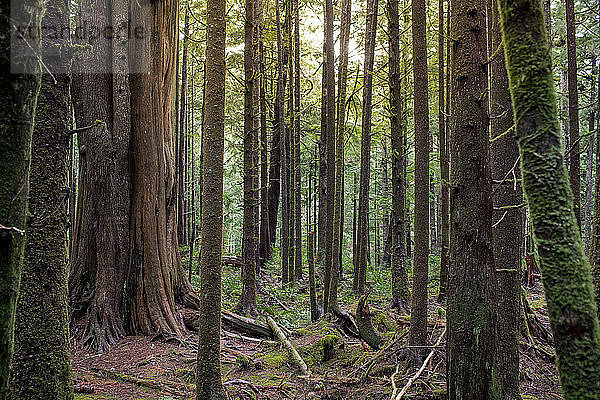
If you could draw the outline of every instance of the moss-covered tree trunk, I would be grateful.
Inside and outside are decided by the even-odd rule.
[[[33,136],[29,204],[29,217],[27,223],[27,237],[15,325],[15,348],[10,386],[12,400],[69,400],[73,398],[73,389],[69,346],[67,237],[68,225],[67,217],[69,154],[72,137],[69,131],[70,111],[68,37],[54,38],[47,34],[42,39],[42,56],[44,63],[54,76],[44,73],[36,113],[36,122]],[[43,20],[43,25],[61,28],[68,28],[69,14],[69,1],[45,1],[46,10]]]
[[[426,7],[425,0],[412,0],[412,28],[414,93],[415,153],[414,192],[415,199],[414,206],[414,242],[413,265],[413,286],[411,306],[410,341],[411,345],[425,345],[427,340],[428,271],[429,253],[429,178],[429,107],[426,36]]]
[[[494,208],[493,217],[493,249],[498,281],[498,374],[500,379],[501,397],[505,400],[520,400],[519,385],[520,378],[519,359],[521,279],[522,231],[522,208],[518,207],[523,202],[518,168],[515,163],[519,155],[514,126],[507,72],[506,72],[498,8],[491,3],[488,12],[488,22],[490,42],[489,47],[492,59],[490,66],[490,112],[492,116],[490,121],[492,142],[490,146],[492,179],[495,183],[493,197]]]
[[[40,85],[39,64],[37,54],[40,43],[41,19],[43,6],[41,0],[28,0],[16,2],[7,0],[1,0],[0,5],[0,110],[2,117],[0,124],[0,255],[0,267],[0,312],[0,399],[5,400],[8,396],[8,383],[12,353],[16,304],[23,260],[27,203],[29,187],[29,173],[32,130],[37,98]],[[26,32],[31,28],[31,37],[25,42],[11,35],[15,25]]]
[[[594,185],[594,217],[592,223],[592,229],[590,241],[590,246],[589,259],[592,266],[593,281],[595,290],[596,305],[600,304],[600,212],[596,212],[600,209],[600,174],[597,172],[600,165],[600,135],[597,131],[595,140],[597,150],[595,159],[596,171]],[[600,63],[598,69],[597,84],[596,89],[598,92],[598,97],[600,100]],[[600,103],[598,103],[596,111],[597,126],[600,128]]]
[[[557,352],[557,365],[564,398],[568,400],[600,399],[600,331],[593,291],[589,262],[585,257],[577,223],[573,209],[573,198],[564,164],[564,149],[561,142],[561,137],[552,72],[552,64],[544,20],[542,5],[538,0],[499,0],[504,46],[521,160],[523,187],[529,207],[540,263],[549,316]]]
[[[486,25],[486,0],[451,0],[452,71],[450,148],[451,152],[450,187],[450,215],[451,227],[447,325],[448,329],[447,356],[447,391],[449,400],[487,399],[499,399],[499,393],[494,375],[496,348],[496,277],[493,258],[492,237],[492,199],[491,174],[489,161],[488,106],[488,65]]]
[[[205,109],[212,111],[204,115],[203,157],[202,174],[203,178],[202,199],[202,230],[203,235],[200,252],[201,276],[201,287],[198,341],[196,384],[196,400],[223,400],[227,398],[222,384],[220,356],[221,312],[221,270],[223,238],[223,174],[225,107],[225,78],[226,74],[225,61],[226,31],[225,2],[218,0],[208,0],[206,23],[207,28],[206,45],[206,56]]]
[[[402,123],[402,108],[400,44],[400,37],[398,0],[387,0],[388,15],[389,45],[389,59],[390,115],[391,156],[392,178],[391,176],[392,195],[391,230],[392,239],[391,248],[392,296],[391,306],[405,313],[409,310],[410,299],[405,243],[406,239],[405,229],[406,201],[406,183],[404,133],[404,127]]]

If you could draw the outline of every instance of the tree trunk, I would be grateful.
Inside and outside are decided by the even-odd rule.
[[[449,40],[449,22],[447,25],[446,39],[444,36],[444,0],[439,0],[438,41],[438,105],[439,143],[440,165],[440,199],[441,197],[440,214],[440,279],[438,301],[443,302],[445,299],[448,277],[449,224],[449,197],[448,193],[449,173],[448,150],[448,134],[447,129],[448,121],[446,117],[449,109],[449,96],[445,96],[450,84],[449,79],[449,74],[444,72],[444,41]],[[446,60],[449,60],[450,50],[450,44],[446,49],[448,55]],[[450,70],[448,61],[446,64],[446,71]]]
[[[592,182],[594,155],[594,137],[596,114],[594,109],[592,107],[588,120],[588,143],[586,167],[585,205],[585,252],[586,256],[589,256],[591,234],[592,230],[592,200],[593,182]],[[596,71],[596,56],[592,56],[591,63],[591,89],[590,98],[592,105],[596,100],[595,73]],[[595,152],[598,152],[597,147]]]
[[[68,38],[51,38],[47,34],[42,37],[42,55],[44,63],[54,76],[44,73],[36,110],[36,117],[31,154],[31,166],[27,229],[27,238],[16,314],[14,351],[10,386],[12,399],[42,400],[49,399],[65,400],[73,398],[73,389],[69,350],[67,236],[68,229],[67,206],[69,159],[70,144],[72,140],[68,125],[70,118]],[[68,26],[69,6],[67,1],[45,3],[46,12],[41,23],[61,29]]]
[[[378,0],[367,0],[365,40],[365,49],[363,91],[362,124],[361,145],[361,157],[359,202],[358,215],[358,254],[357,271],[355,290],[357,294],[362,295],[365,290],[367,265],[369,248],[368,244],[369,230],[369,224],[368,220],[369,208],[370,169],[371,135],[372,95],[372,86],[374,55],[376,37],[378,6]]]
[[[13,345],[15,315],[17,296],[19,289],[25,239],[24,235],[29,187],[29,163],[31,152],[31,141],[36,104],[40,83],[39,63],[36,55],[39,50],[41,26],[40,22],[43,11],[43,3],[38,0],[28,0],[20,2],[11,2],[3,0],[0,7],[0,86],[2,90],[0,108],[2,115],[0,126],[0,254],[2,261],[0,271],[0,289],[3,293],[0,303],[0,400],[8,399],[8,383]],[[24,42],[13,40],[13,24],[27,32],[30,28],[33,35]],[[35,52],[33,55],[28,45]]]
[[[329,294],[332,274],[335,274],[334,267],[334,249],[335,245],[333,242],[334,230],[335,186],[335,84],[335,52],[333,35],[334,27],[334,9],[332,0],[325,0],[325,29],[326,69],[326,133],[325,137],[326,149],[326,175],[327,189],[325,198],[326,202],[325,241],[324,268],[325,272],[324,277],[324,296],[323,300],[325,312],[329,312],[331,308]]]
[[[569,123],[570,148],[569,155],[570,166],[569,171],[570,184],[573,195],[573,201],[575,216],[579,227],[581,230],[580,197],[580,167],[579,124],[577,74],[576,35],[576,29],[574,5],[574,0],[565,0],[566,14],[567,44],[568,72],[567,70],[568,95]]]
[[[86,319],[83,330],[72,332],[88,348],[102,353],[126,334],[122,317],[123,290],[129,261],[130,179],[129,168],[130,118],[127,45],[115,39],[113,47],[108,40],[94,42],[93,51],[81,52],[75,60],[72,91],[76,124],[78,128],[92,127],[79,133],[77,139],[79,147],[79,174],[77,212],[73,241],[72,265],[69,280],[71,320]],[[123,2],[116,3],[113,9],[105,2],[82,3],[79,13],[79,24],[87,23],[101,26],[117,19],[120,27],[128,18],[127,4]],[[84,40],[77,44],[83,47],[89,44]],[[115,75],[110,75],[116,67]]]
[[[412,0],[413,58],[414,93],[415,142],[414,229],[413,282],[411,313],[411,322],[409,339],[412,345],[425,345],[427,340],[428,267],[429,247],[429,108],[426,37],[426,7],[425,0]]]
[[[406,253],[405,245],[406,241],[405,227],[406,205],[406,171],[405,127],[403,123],[402,110],[401,74],[399,17],[398,0],[388,0],[389,60],[390,110],[391,159],[392,175],[392,208],[391,219],[392,241],[391,263],[392,279],[392,307],[403,313],[408,313],[410,296],[409,290]]]
[[[488,90],[486,20],[486,1],[453,0],[451,4],[451,36],[454,40],[452,49],[451,130],[451,163],[450,179],[452,183],[450,207],[451,230],[448,299],[447,385],[449,400],[476,399],[496,399],[500,396],[494,371],[496,352],[496,280],[492,243],[492,205],[491,174],[489,162],[488,105],[487,97],[481,95]]]
[[[204,115],[203,156],[202,174],[203,178],[202,199],[202,239],[200,252],[201,276],[201,289],[199,321],[198,343],[196,385],[196,400],[223,400],[227,398],[221,381],[220,347],[221,317],[221,263],[223,240],[223,174],[225,107],[225,58],[226,36],[225,2],[218,0],[207,0],[206,41],[205,109],[213,111]]]
[[[600,167],[600,134],[596,131],[596,146],[597,150],[596,155],[596,167],[594,195],[594,217],[592,225],[591,241],[590,246],[590,254],[589,259],[592,266],[593,279],[595,290],[596,303],[600,305],[600,211],[600,174],[597,172]],[[597,83],[598,97],[600,100],[600,63],[598,69]],[[597,124],[600,129],[600,102],[597,106],[596,113]]]
[[[126,285],[127,293],[125,304],[129,332],[136,334],[183,335],[183,324],[176,314],[175,302],[197,307],[191,288],[180,260],[176,228],[176,196],[173,146],[174,138],[173,109],[176,85],[175,79],[177,2],[173,0],[160,2],[145,2],[132,4],[130,10],[132,24],[154,34],[130,43],[130,60],[136,60],[130,80],[131,86],[132,133],[131,138],[131,169],[132,189],[130,231],[130,251],[131,257]]]
[[[188,244],[186,240],[186,231],[188,216],[186,213],[186,176],[185,172],[188,159],[188,154],[185,144],[188,138],[187,113],[188,65],[188,47],[190,31],[190,20],[189,11],[186,7],[184,24],[183,45],[183,50],[181,66],[181,95],[179,99],[180,103],[179,118],[179,135],[175,131],[175,136],[178,140],[177,163],[177,207],[178,213],[177,224],[178,240],[181,245]]]
[[[236,309],[240,314],[256,316],[258,312],[256,306],[256,257],[257,243],[255,233],[256,228],[254,215],[257,190],[255,186],[255,176],[258,172],[254,160],[255,149],[254,144],[255,129],[254,104],[254,94],[256,79],[254,58],[255,10],[255,0],[245,0],[245,19],[244,62],[245,80],[244,103],[244,128],[243,151],[243,218],[242,241],[242,293]]]
[[[552,63],[545,30],[542,6],[538,1],[530,1],[499,0],[506,61],[515,116],[517,135],[520,150],[524,192],[528,201],[538,252],[549,316],[557,352],[557,364],[563,396],[567,400],[600,399],[600,332],[589,264],[585,257],[574,212],[573,199],[563,161],[564,150],[560,140],[560,133],[552,71]]]
[[[391,238],[389,222],[390,224],[390,216],[388,208],[386,204],[389,197],[389,187],[387,149],[387,140],[384,138],[382,148],[382,184],[381,193],[383,200],[384,207],[383,208],[383,214],[381,218],[382,228],[382,263],[387,269],[390,263],[391,249]]]
[[[301,196],[302,192],[301,177],[301,161],[300,157],[301,145],[301,125],[300,102],[301,97],[300,88],[300,27],[299,0],[293,0],[293,6],[294,36],[294,148],[294,185],[295,207],[294,211],[295,221],[295,265],[294,269],[297,280],[301,280],[303,276],[302,269],[302,211]]]
[[[507,400],[520,400],[519,385],[520,380],[519,359],[521,279],[522,229],[522,212],[519,206],[523,201],[521,186],[519,181],[520,173],[515,164],[519,157],[518,146],[516,139],[508,79],[505,64],[498,8],[491,4],[488,10],[488,22],[491,41],[489,46],[492,59],[490,66],[490,91],[491,137],[493,142],[490,147],[492,180],[495,183],[493,197],[494,210],[493,215],[493,249],[498,281],[498,323],[497,327],[498,341],[498,373],[500,380],[501,398]]]
[[[331,307],[339,307],[338,302],[338,286],[342,264],[341,262],[342,258],[341,250],[343,234],[343,199],[344,165],[344,150],[346,107],[346,89],[348,74],[348,51],[350,35],[351,17],[351,0],[343,0],[341,5],[340,50],[338,77],[337,120],[335,145],[336,149],[335,160],[335,171],[336,175],[335,186],[333,223],[334,227],[333,238],[333,247],[332,252],[333,264],[330,277],[329,292],[325,294],[329,298],[328,302]]]

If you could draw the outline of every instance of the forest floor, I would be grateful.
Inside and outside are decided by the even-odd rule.
[[[269,315],[290,332],[290,338],[312,373],[309,377],[303,376],[286,349],[276,341],[252,338],[236,332],[224,330],[221,341],[223,378],[229,399],[389,399],[394,388],[400,391],[422,364],[409,363],[413,350],[407,344],[409,317],[396,314],[388,308],[390,278],[387,269],[376,269],[370,272],[372,293],[369,302],[373,323],[386,342],[381,351],[373,351],[363,342],[345,335],[334,320],[324,320],[310,324],[307,282],[282,290],[272,266],[261,274],[261,285],[258,302],[261,314]],[[168,341],[153,340],[147,337],[127,337],[104,354],[91,354],[74,342],[72,349],[74,378],[77,390],[76,399],[161,400],[194,398],[194,367],[196,359],[197,337],[190,333],[188,338]],[[524,400],[550,400],[561,399],[557,374],[552,358],[552,349],[547,346],[527,344],[524,337],[521,347],[521,391]],[[439,346],[427,348],[425,355],[433,352],[430,361],[403,398],[408,399],[443,399],[445,394],[445,357],[443,336]],[[435,301],[437,289],[431,290],[429,315],[430,343],[435,343],[445,330],[445,308]],[[239,270],[226,266],[223,276],[223,299],[225,308],[233,308],[239,295]],[[540,324],[548,328],[548,323],[542,289],[539,282],[527,290],[529,302]],[[347,312],[354,314],[358,300],[351,290],[352,277],[346,274],[340,289],[340,303]],[[434,270],[430,287],[437,287]]]

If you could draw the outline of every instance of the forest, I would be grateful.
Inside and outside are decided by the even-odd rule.
[[[0,400],[348,399],[431,400],[600,400],[600,65],[600,6],[597,0],[25,0],[0,0]]]

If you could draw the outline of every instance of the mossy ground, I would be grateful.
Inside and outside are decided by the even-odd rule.
[[[369,368],[368,363],[376,353],[364,343],[343,334],[333,319],[323,319],[315,323],[310,322],[307,281],[282,289],[279,283],[275,261],[261,272],[258,302],[262,315],[270,315],[291,332],[290,338],[313,374],[310,379],[304,379],[286,349],[278,343],[249,341],[239,337],[223,335],[221,357],[224,382],[230,399],[389,399],[392,389],[391,376],[399,369],[394,382],[401,388],[416,369],[407,361],[411,350],[406,343],[410,317],[397,314],[388,309],[390,284],[389,273],[384,267],[369,271],[370,285],[373,291],[369,299],[372,321],[389,346]],[[181,342],[152,342],[149,338],[128,337],[103,355],[88,354],[82,349],[75,347],[73,364],[76,382],[94,387],[95,394],[77,394],[76,399],[162,400],[194,398],[196,338],[191,334]],[[522,394],[541,400],[560,399],[559,388],[554,365],[544,360],[533,350],[522,347]],[[443,348],[436,351],[427,369],[410,390],[407,399],[441,399],[445,390],[445,365]],[[436,266],[432,266],[429,319],[429,341],[433,344],[445,326],[445,307],[433,300],[437,294]],[[233,308],[239,295],[239,270],[226,266],[223,278],[223,298],[225,307]],[[358,300],[351,290],[352,276],[347,273],[342,280],[339,296],[342,308],[353,314]],[[113,371],[156,383],[161,389],[150,388],[123,381],[99,372],[94,372],[93,368]],[[530,300],[535,304],[542,321],[546,321],[543,295],[539,284],[529,291]],[[438,260],[433,256],[432,265]],[[365,377],[366,368],[370,373]]]

